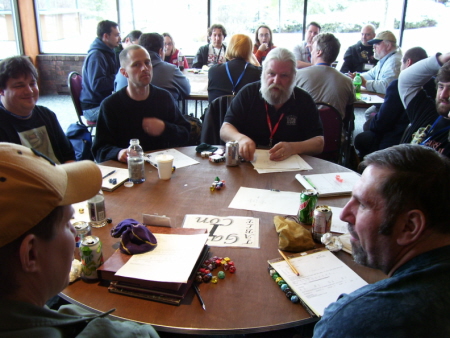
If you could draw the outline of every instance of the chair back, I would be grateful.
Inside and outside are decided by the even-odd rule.
[[[322,154],[318,155],[319,158],[330,161],[336,163],[340,163],[342,155],[341,146],[341,142],[343,130],[343,122],[340,114],[338,110],[329,104],[321,102],[317,102],[316,105],[318,107],[319,115],[321,119],[323,127],[324,133],[324,149]]]
[[[220,139],[220,129],[224,120],[225,115],[230,104],[234,97],[234,95],[227,95],[216,98],[212,101],[207,110],[205,114],[202,127],[201,140],[202,143],[207,143],[213,145],[222,145],[226,144]]]
[[[68,76],[68,86],[69,90],[77,115],[79,122],[84,125],[84,124],[81,117],[83,115],[83,111],[81,107],[80,98],[81,91],[82,87],[82,77],[78,72],[72,71]]]

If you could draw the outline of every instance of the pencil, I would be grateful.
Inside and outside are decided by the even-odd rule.
[[[290,267],[293,272],[298,276],[299,276],[299,272],[296,269],[291,263],[289,259],[282,251],[278,249],[279,252],[284,259]]]

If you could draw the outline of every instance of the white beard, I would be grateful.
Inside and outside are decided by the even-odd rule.
[[[293,91],[295,85],[294,78],[289,86],[287,90],[281,86],[276,84],[272,84],[268,86],[264,78],[261,82],[261,87],[260,91],[264,99],[271,105],[281,105],[288,101]],[[280,91],[276,93],[270,90],[277,87]]]

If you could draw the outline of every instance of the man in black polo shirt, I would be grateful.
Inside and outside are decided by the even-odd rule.
[[[261,81],[249,84],[243,88],[233,100],[227,112],[220,132],[221,138],[225,142],[235,140],[239,142],[239,154],[246,160],[252,160],[256,147],[269,147],[270,160],[279,161],[284,160],[294,154],[319,154],[323,151],[324,141],[322,124],[315,104],[311,96],[305,91],[295,86],[294,81],[296,73],[296,63],[294,54],[285,48],[277,48],[269,52],[263,63]]]

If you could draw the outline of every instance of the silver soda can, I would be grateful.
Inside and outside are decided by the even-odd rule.
[[[229,166],[237,166],[239,163],[239,145],[237,141],[230,141],[226,143],[226,165]]]
[[[85,238],[83,237],[90,236],[91,234],[91,228],[88,222],[80,221],[73,223],[73,227],[74,227],[76,231],[76,235],[75,239],[76,243],[76,247],[80,247],[81,241]]]
[[[96,269],[103,264],[102,245],[100,239],[96,236],[87,236],[81,241],[80,250],[80,257],[82,266],[81,269],[81,278],[86,281],[90,282],[94,282],[98,280],[98,277]]]
[[[332,211],[330,207],[325,205],[317,206],[314,211],[314,214],[312,226],[312,234],[314,240],[320,243],[323,235],[330,232],[332,219]]]

